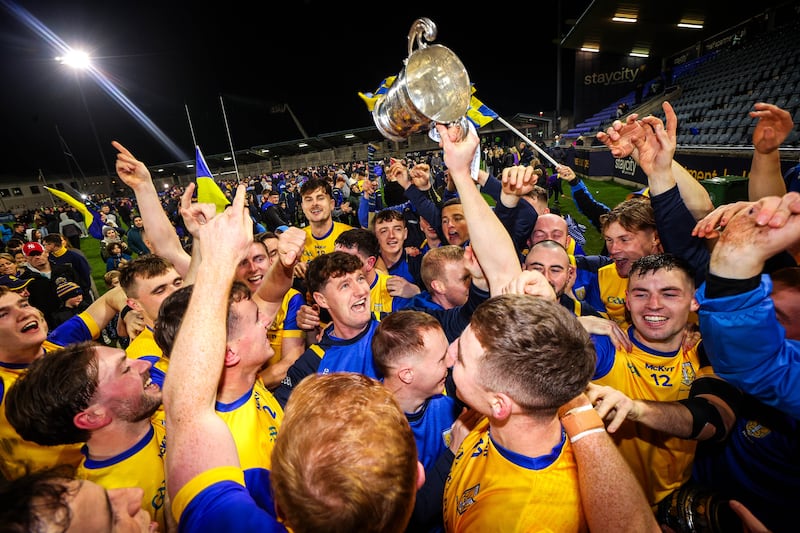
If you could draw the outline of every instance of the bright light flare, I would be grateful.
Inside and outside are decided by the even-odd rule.
[[[185,160],[189,157],[142,111],[109,80],[107,76],[89,61],[88,53],[75,51],[56,34],[24,8],[8,0],[0,0],[3,5],[26,26],[54,48],[58,58],[62,63],[67,64],[67,57],[71,62],[76,53],[82,53],[86,55],[87,63],[83,70],[115,101],[129,113],[136,121],[156,138],[160,144],[178,160]]]
[[[87,52],[76,50],[69,50],[65,56],[57,56],[55,59],[60,63],[79,70],[88,70],[91,65],[91,58]]]

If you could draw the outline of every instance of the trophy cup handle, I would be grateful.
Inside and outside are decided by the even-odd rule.
[[[426,41],[430,42],[435,40],[437,35],[437,28],[433,21],[428,18],[423,17],[418,19],[413,23],[408,36],[408,55],[411,56],[414,46],[414,42],[416,41],[418,49],[422,49],[427,47]]]

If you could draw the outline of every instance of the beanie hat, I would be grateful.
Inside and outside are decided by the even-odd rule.
[[[67,300],[75,296],[83,294],[83,292],[79,285],[73,282],[63,282],[58,284],[56,290],[58,296],[63,300]]]
[[[0,277],[0,285],[7,286],[10,290],[15,291],[20,290],[26,287],[32,280],[31,278],[22,279],[16,276],[12,275],[4,275]]]

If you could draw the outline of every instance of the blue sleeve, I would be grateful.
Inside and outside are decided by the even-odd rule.
[[[58,326],[48,335],[47,340],[59,346],[65,346],[75,343],[92,340],[93,336],[89,328],[79,315],[74,315]]]
[[[425,193],[412,185],[405,190],[405,195],[414,207],[418,214],[427,220],[430,225],[436,230],[444,242],[447,242],[442,233],[441,218],[441,210]]]
[[[81,280],[81,285],[86,287],[91,288],[91,282],[92,278],[91,273],[91,268],[87,260],[81,256],[78,256],[72,264]]]
[[[408,308],[413,306],[414,302],[414,298],[407,298],[396,296],[392,298],[392,312],[397,311]]]
[[[273,395],[281,406],[284,409],[294,387],[298,385],[302,379],[309,375],[316,373],[322,360],[316,352],[309,348],[293,363],[287,371],[287,375],[273,392]]]
[[[603,266],[601,259],[605,256],[575,256],[577,270],[574,288],[585,287],[585,293],[582,299],[588,303],[596,310],[600,312],[606,312],[606,308],[601,296],[597,271],[598,267]]]
[[[772,283],[767,275],[762,275],[760,285],[755,289],[744,293],[718,298],[707,298],[705,282],[696,292],[696,298],[700,304],[699,317],[700,330],[707,355],[717,375],[768,405],[772,406],[795,418],[800,420],[800,341],[787,339],[785,330],[777,321],[773,301],[769,296],[772,290]]]
[[[609,373],[614,363],[616,353],[616,349],[609,337],[602,335],[591,334],[590,336],[594,344],[597,355],[596,371],[592,379],[600,379]]]
[[[710,253],[706,245],[706,240],[691,236],[692,231],[696,225],[696,221],[686,206],[676,186],[667,191],[655,196],[651,196],[651,204],[653,208],[659,237],[665,251],[687,260],[695,271],[695,286],[699,286],[704,281],[710,258]]]
[[[538,214],[532,205],[527,201],[521,199],[517,207],[518,214],[511,233],[512,239],[519,252],[528,247],[528,241],[531,236],[534,227],[538,218]]]
[[[267,510],[258,506],[244,486],[231,481],[218,483],[202,491],[194,497],[181,515],[178,527],[179,532],[195,532],[199,533],[225,531],[231,530],[231,525],[236,524],[235,531],[244,533],[257,532],[269,533],[286,532],[285,528],[274,516],[274,508]]]
[[[149,370],[150,376],[153,382],[157,384],[162,390],[165,378],[165,373],[161,370],[156,367],[156,363],[158,363],[161,357],[157,355],[146,355],[138,358],[139,360],[143,360],[147,361],[151,364],[151,368]]]
[[[358,212],[358,217],[359,223],[363,229],[368,228],[369,224],[369,211],[370,203],[363,198],[363,194],[359,199]]]
[[[577,208],[579,212],[588,218],[598,231],[601,231],[600,216],[610,211],[610,208],[601,202],[596,201],[583,182],[580,178],[576,184],[571,186],[571,192]]]
[[[502,184],[499,179],[490,174],[486,182],[481,188],[481,191],[494,199],[496,203],[500,204],[500,197],[502,190]]]
[[[448,310],[424,308],[417,309],[432,315],[440,322],[449,342],[455,341],[460,335],[469,323],[473,312],[481,303],[489,298],[489,293],[471,285],[468,299],[465,304]]]
[[[305,304],[305,300],[301,294],[295,294],[288,302],[286,315],[283,328],[285,330],[298,330],[302,329],[298,325],[296,320],[297,314],[301,306]]]
[[[513,208],[506,207],[502,202],[497,202],[493,210],[497,217],[503,225],[503,226],[512,238],[515,248],[518,252],[522,249],[517,246],[517,242],[514,238],[513,233],[519,211],[519,204]]]

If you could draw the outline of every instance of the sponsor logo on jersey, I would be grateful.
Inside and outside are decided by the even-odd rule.
[[[771,431],[769,428],[762,425],[756,421],[751,420],[746,423],[744,431],[745,435],[749,438],[765,438]]]
[[[687,361],[682,364],[682,377],[681,381],[682,385],[689,386],[696,378],[696,372],[693,367],[692,363]]]
[[[474,504],[480,488],[480,484],[478,484],[466,490],[461,496],[458,502],[457,511],[459,515],[463,514],[468,508]]]

